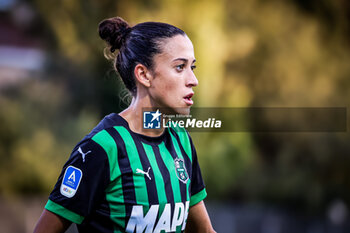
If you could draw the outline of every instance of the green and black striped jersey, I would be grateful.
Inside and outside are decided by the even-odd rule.
[[[77,224],[79,232],[184,232],[189,208],[207,197],[197,158],[196,152],[191,139],[186,130],[182,128],[167,128],[160,137],[150,137],[132,132],[127,123],[120,115],[114,113],[105,117],[90,134],[85,137],[74,149],[69,159],[65,165],[51,194],[45,208]]]

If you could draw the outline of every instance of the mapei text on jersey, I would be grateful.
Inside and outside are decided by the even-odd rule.
[[[164,209],[157,222],[157,218],[159,215],[159,205],[151,205],[148,211],[144,217],[143,205],[134,205],[132,211],[131,215],[126,228],[126,232],[147,233],[160,233],[161,231],[170,232],[175,232],[179,228],[181,228],[182,232],[185,228],[188,215],[189,205],[189,200],[185,204],[181,202],[176,203],[172,212],[170,203],[165,204]]]

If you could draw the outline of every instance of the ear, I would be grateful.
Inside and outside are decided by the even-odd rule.
[[[135,77],[138,82],[146,87],[150,87],[151,85],[151,81],[152,77],[151,73],[147,67],[142,64],[138,64],[135,66],[134,73]]]

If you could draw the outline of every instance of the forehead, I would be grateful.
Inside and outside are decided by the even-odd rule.
[[[159,58],[169,60],[173,60],[179,58],[183,58],[187,59],[191,62],[195,59],[194,54],[194,50],[193,45],[190,39],[185,35],[176,35],[176,36],[162,40],[160,43],[161,53],[156,55],[154,59]]]

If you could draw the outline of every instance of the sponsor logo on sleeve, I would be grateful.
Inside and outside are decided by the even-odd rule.
[[[69,198],[73,197],[75,195],[78,188],[81,180],[82,178],[82,171],[79,169],[73,166],[69,166],[66,170],[64,175],[60,189],[61,194]]]
[[[92,150],[87,151],[86,153],[82,151],[81,147],[79,147],[78,150],[79,153],[81,154],[83,162],[85,162],[86,155],[92,152],[90,151]]]

